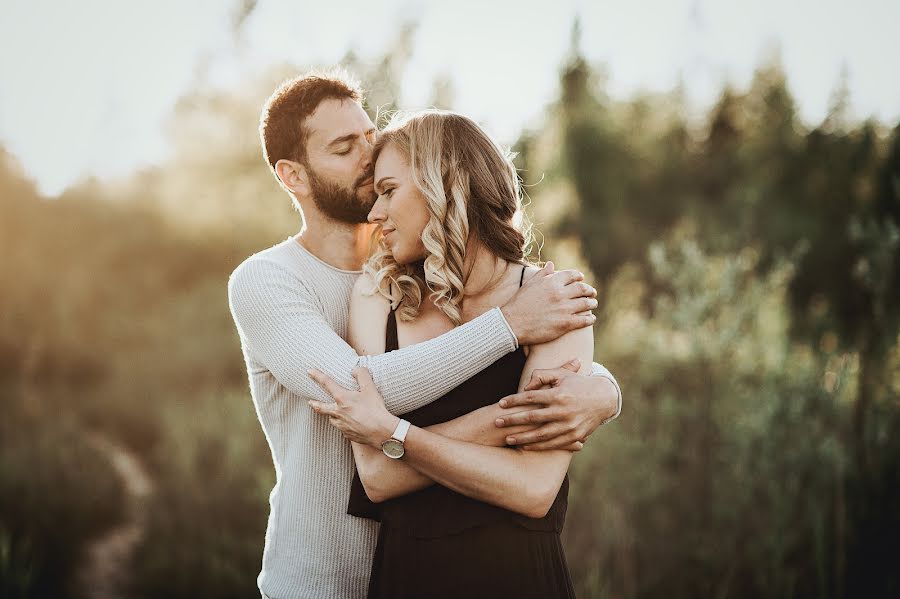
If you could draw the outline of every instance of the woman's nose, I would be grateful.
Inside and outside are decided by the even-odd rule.
[[[384,222],[386,218],[385,203],[383,196],[379,195],[369,213],[367,219],[369,223],[380,223]]]

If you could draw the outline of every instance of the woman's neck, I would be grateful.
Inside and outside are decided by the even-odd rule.
[[[479,241],[471,239],[467,242],[466,255],[463,266],[464,286],[464,298],[478,300],[476,299],[490,296],[491,292],[497,290],[503,282],[511,263],[497,256],[490,251]]]

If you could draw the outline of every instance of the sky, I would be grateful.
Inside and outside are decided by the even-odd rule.
[[[45,195],[55,195],[84,177],[120,177],[149,164],[163,163],[169,156],[164,124],[176,101],[195,84],[200,67],[225,89],[239,89],[241,80],[274,64],[326,64],[338,61],[351,49],[363,58],[375,58],[388,49],[402,23],[417,22],[413,54],[402,76],[402,109],[426,107],[437,78],[452,80],[455,109],[479,120],[505,143],[512,143],[523,128],[538,126],[545,106],[557,96],[559,72],[569,49],[573,21],[581,18],[583,52],[590,62],[607,66],[607,91],[621,100],[640,92],[666,92],[682,81],[690,103],[701,110],[712,105],[725,82],[745,88],[757,67],[778,50],[802,118],[813,125],[823,119],[842,72],[846,72],[854,118],[874,117],[893,126],[900,118],[900,82],[895,61],[900,55],[900,0],[577,0],[335,1],[261,0],[235,35],[236,0],[131,0],[0,0],[0,144],[13,154]]]

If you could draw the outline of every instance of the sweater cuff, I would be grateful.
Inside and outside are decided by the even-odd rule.
[[[620,386],[614,376],[602,365],[595,362],[592,365],[592,371],[591,376],[596,377],[602,377],[608,379],[613,384],[617,391],[617,409],[614,415],[600,424],[605,424],[617,418],[621,412],[622,406],[622,394]]]
[[[519,342],[512,328],[506,319],[499,306],[494,309],[499,314],[500,318],[508,331],[513,342],[514,346],[514,350],[519,348]]]

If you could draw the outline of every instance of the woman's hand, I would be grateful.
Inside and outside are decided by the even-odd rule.
[[[310,400],[309,404],[316,413],[329,417],[330,424],[336,427],[348,440],[368,445],[380,449],[382,442],[391,437],[400,419],[390,414],[385,407],[383,399],[374,383],[370,373],[366,368],[356,368],[351,372],[359,385],[360,391],[345,389],[319,370],[310,370],[309,375],[318,384],[335,400],[334,404]]]

